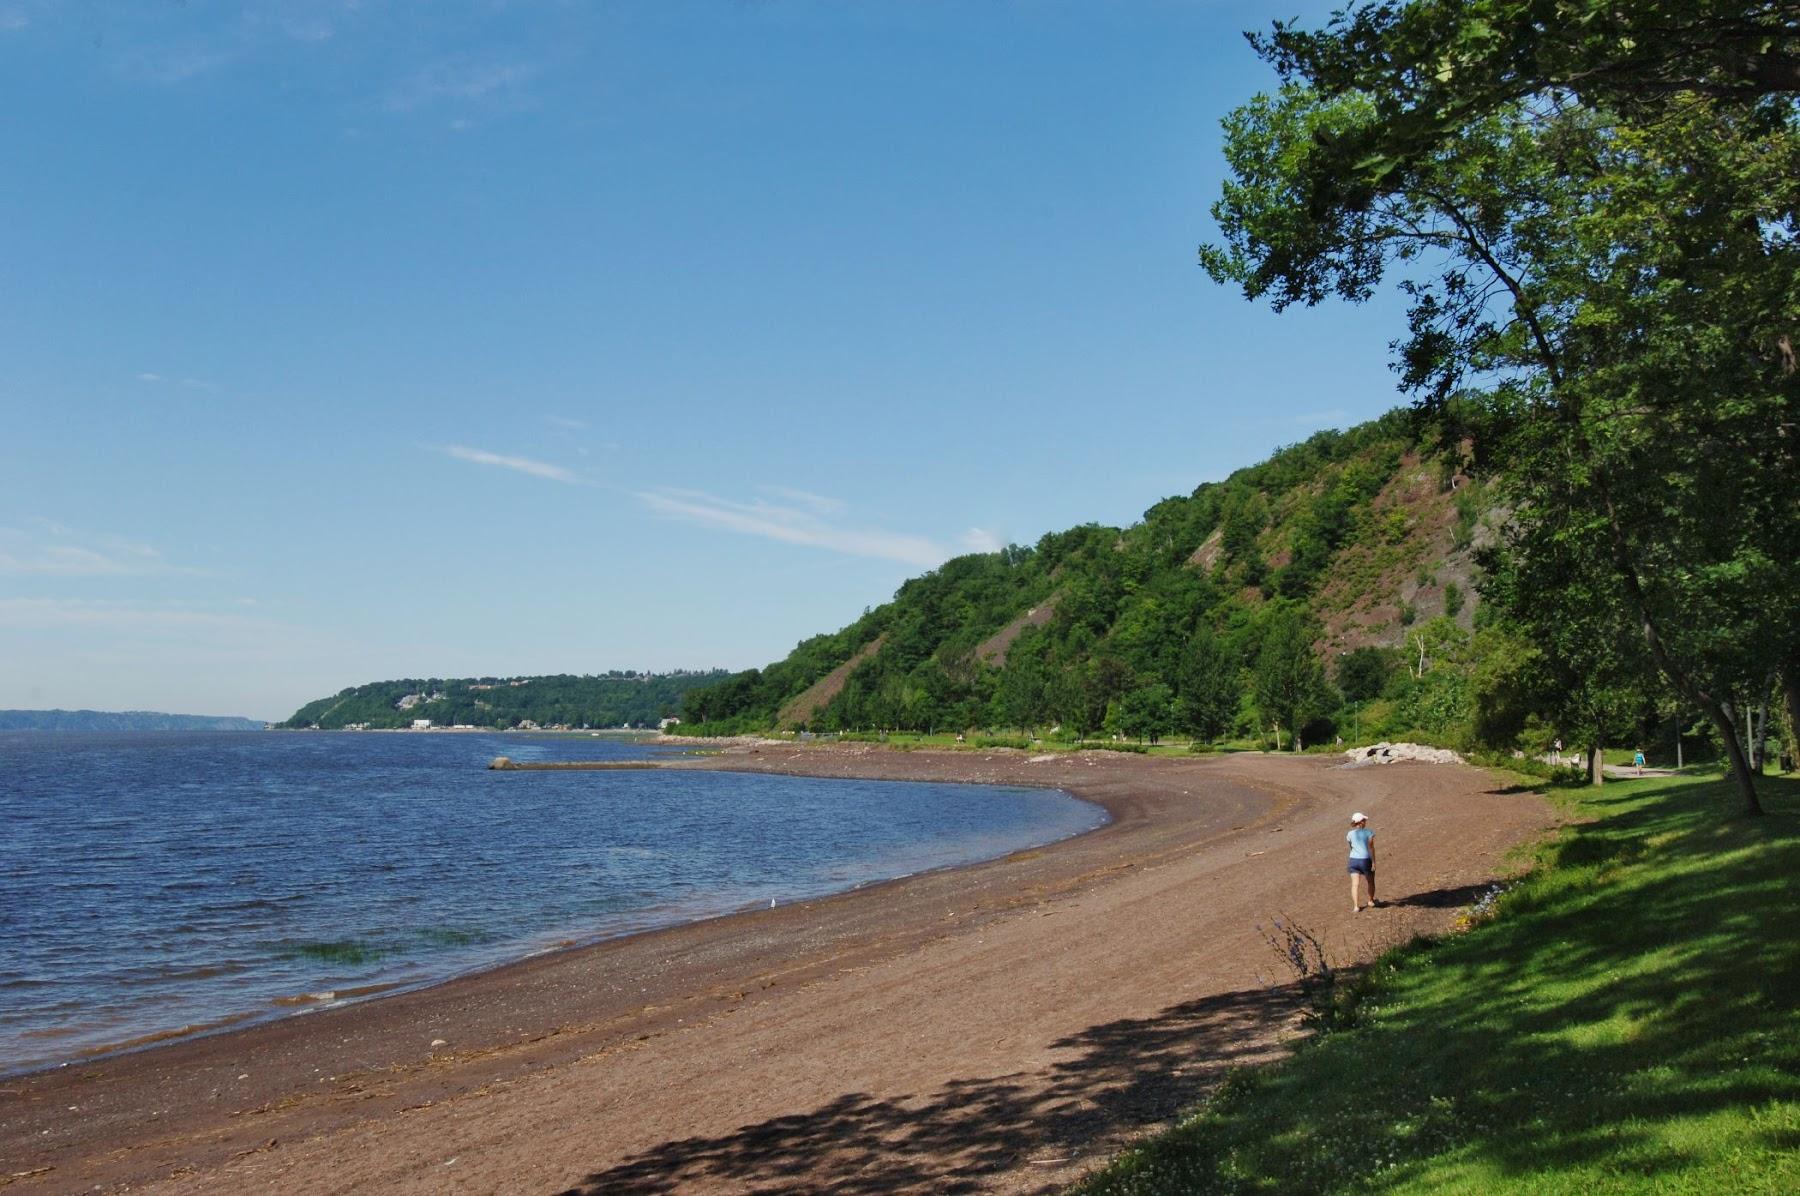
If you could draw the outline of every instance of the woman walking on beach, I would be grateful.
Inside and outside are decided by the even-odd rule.
[[[1350,876],[1353,911],[1360,912],[1363,907],[1358,883],[1366,883],[1368,906],[1373,907],[1378,904],[1375,893],[1375,856],[1373,842],[1374,832],[1368,828],[1366,815],[1358,812],[1352,815],[1351,828],[1346,837],[1349,845],[1348,869]]]

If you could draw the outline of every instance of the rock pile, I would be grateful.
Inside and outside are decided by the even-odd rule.
[[[1451,750],[1410,743],[1393,743],[1383,742],[1368,747],[1348,749],[1345,753],[1352,763],[1374,763],[1385,764],[1403,761],[1413,761],[1444,764],[1460,764],[1465,762],[1459,754]]]

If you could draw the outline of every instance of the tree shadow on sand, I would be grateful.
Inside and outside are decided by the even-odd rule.
[[[1268,1031],[1296,1017],[1301,997],[1292,985],[1214,995],[1169,1008],[1152,1017],[1105,1022],[1052,1045],[1073,1055],[1041,1072],[956,1081],[929,1095],[895,1099],[849,1092],[809,1112],[774,1118],[719,1136],[672,1140],[592,1175],[561,1196],[603,1196],[715,1189],[749,1192],[825,1191],[862,1196],[908,1191],[951,1193],[981,1190],[990,1176],[1022,1166],[1062,1164],[1113,1146],[1128,1133],[1166,1120],[1199,1099],[1233,1065],[1262,1061],[1278,1052],[1267,1043]]]

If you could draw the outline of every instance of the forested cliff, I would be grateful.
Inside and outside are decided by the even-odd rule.
[[[960,557],[903,585],[893,599],[837,632],[808,639],[783,660],[689,694],[684,712],[688,722],[714,731],[764,729],[1060,729],[1063,734],[1242,736],[1327,736],[1341,717],[1458,742],[1475,736],[1475,660],[1505,658],[1516,646],[1482,612],[1471,583],[1475,552],[1491,535],[1489,490],[1466,471],[1473,457],[1439,419],[1400,410],[1351,430],[1322,432],[1220,482],[1157,503],[1131,528],[1082,525],[995,553]]]

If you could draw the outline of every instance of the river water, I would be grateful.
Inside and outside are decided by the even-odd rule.
[[[495,754],[524,760],[656,758],[670,749],[612,738],[471,733],[87,733],[0,732],[0,1074],[52,1065],[151,1041],[366,998],[563,946],[846,889],[873,881],[980,860],[1075,835],[1105,821],[1099,808],[1053,791],[1003,787],[835,780],[694,771],[487,772]]]

